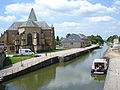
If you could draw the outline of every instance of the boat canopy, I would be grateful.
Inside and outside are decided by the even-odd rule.
[[[107,63],[106,59],[94,59],[93,63]]]

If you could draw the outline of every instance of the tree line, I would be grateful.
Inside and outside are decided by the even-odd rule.
[[[119,39],[120,42],[120,36],[116,35],[112,35],[114,36],[107,37],[109,38],[105,41],[113,43],[114,39]]]
[[[88,38],[91,42],[93,44],[97,44],[101,45],[105,43],[104,42],[103,38],[99,35],[93,36],[95,35],[90,35],[92,36],[88,36]]]

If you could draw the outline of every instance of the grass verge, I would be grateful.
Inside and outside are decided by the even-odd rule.
[[[4,62],[3,66],[7,66],[21,61],[32,58],[33,57],[39,57],[39,55],[15,55],[12,57],[6,57],[6,58]]]
[[[56,52],[66,50],[68,49],[57,49],[55,50],[46,51],[42,52],[36,54],[39,54],[49,53]]]

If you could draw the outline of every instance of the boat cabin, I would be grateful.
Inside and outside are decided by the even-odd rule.
[[[107,70],[108,66],[106,59],[94,59],[92,66],[92,68],[91,72],[97,74],[105,74]]]

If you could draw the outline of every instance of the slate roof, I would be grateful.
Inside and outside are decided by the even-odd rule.
[[[15,22],[6,30],[18,30],[18,27],[22,25],[22,24],[26,22]]]
[[[29,20],[37,21],[37,19],[34,11],[32,7],[28,20],[31,19]]]
[[[29,20],[25,22],[21,25],[18,27],[38,27],[40,26],[33,21],[29,19]]]
[[[42,29],[51,29],[51,27],[49,27],[49,26],[45,21],[41,21],[41,22],[36,21],[35,23],[38,23],[36,24],[40,26],[38,27],[42,27]]]
[[[84,39],[88,39],[87,38],[84,34],[78,34],[80,38]]]
[[[63,40],[62,41],[63,43],[74,42],[83,42],[84,40],[83,39],[83,35],[79,34],[70,34],[70,36],[69,36]],[[81,36],[82,36],[82,37],[81,38]]]
[[[24,22],[15,22],[6,30],[18,30],[19,27],[41,27],[43,29],[51,29],[51,27],[49,27],[47,23],[43,21],[37,21],[37,19],[34,11],[32,7],[28,20]]]

